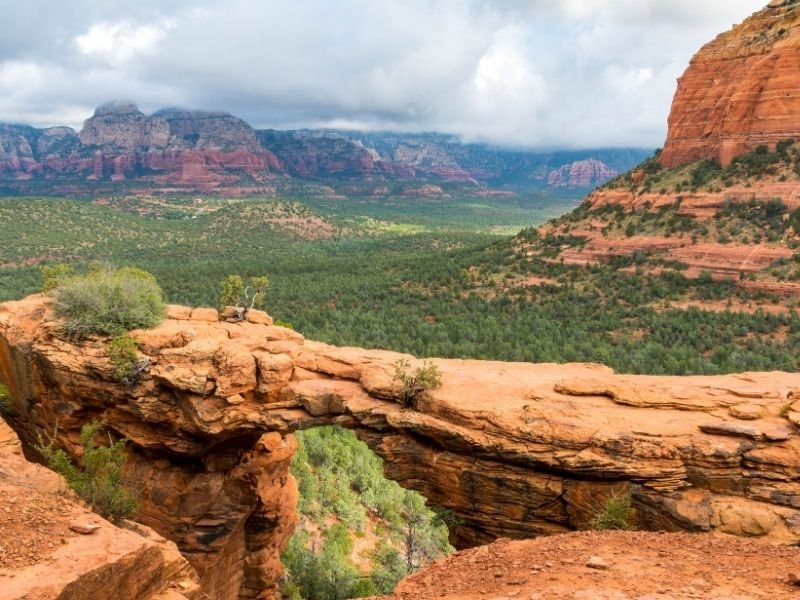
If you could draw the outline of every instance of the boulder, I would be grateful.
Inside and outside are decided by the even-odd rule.
[[[249,309],[246,313],[246,320],[251,323],[260,324],[271,326],[273,325],[273,319],[266,312],[256,309]]]
[[[212,308],[195,308],[191,313],[191,320],[200,321],[211,322],[215,322],[219,321],[219,314],[217,310]]]

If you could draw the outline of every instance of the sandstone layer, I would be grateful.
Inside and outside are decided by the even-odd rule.
[[[268,316],[254,312],[249,323],[218,322],[215,310],[170,307],[168,320],[153,330],[136,332],[145,371],[134,386],[115,382],[104,339],[93,339],[78,345],[63,339],[46,297],[34,296],[0,306],[0,378],[12,392],[9,421],[27,445],[58,422],[60,443],[76,456],[80,424],[95,418],[131,441],[131,474],[143,491],[138,520],[174,541],[201,576],[205,592],[221,600],[262,597],[274,590],[282,572],[278,556],[294,525],[295,485],[287,469],[295,446],[292,431],[331,423],[351,428],[385,460],[386,475],[424,494],[432,504],[451,508],[462,523],[451,531],[457,547],[475,546],[500,537],[524,538],[585,528],[611,494],[631,489],[639,528],[731,533],[791,544],[800,541],[800,436],[800,375],[781,373],[675,378],[618,375],[598,365],[544,365],[437,359],[444,383],[411,409],[399,405],[400,387],[392,376],[399,353],[330,346],[305,340],[296,332],[272,325]]]
[[[239,183],[245,175],[248,182],[265,182],[285,172],[276,156],[261,146],[252,127],[243,121],[225,113],[168,109],[147,117],[133,103],[109,103],[98,108],[93,116],[86,120],[80,133],[65,127],[38,130],[22,126],[0,126],[0,178],[21,181],[73,178],[85,182],[109,181],[117,183],[143,179],[160,186],[175,185],[210,192],[223,184]]]
[[[55,473],[25,460],[14,433],[0,419],[0,532],[0,600],[79,600],[107,598],[131,600],[200,600],[208,597],[201,593],[197,575],[173,544],[163,539],[149,528],[129,522],[123,527],[116,526],[88,510],[67,492],[64,481]],[[86,535],[72,529],[92,530]]]
[[[654,192],[613,187],[600,188],[588,196],[581,207],[587,212],[576,221],[554,222],[541,228],[542,238],[546,235],[561,236],[564,242],[553,256],[542,254],[542,245],[520,242],[516,250],[531,258],[538,255],[549,261],[568,265],[589,266],[608,264],[619,258],[631,260],[637,254],[643,259],[639,264],[644,271],[656,275],[664,271],[665,266],[679,265],[680,274],[693,280],[707,273],[716,281],[730,281],[745,290],[784,297],[789,303],[800,294],[800,284],[797,279],[774,271],[776,266],[793,263],[800,241],[800,235],[791,228],[772,238],[770,231],[755,224],[749,224],[752,233],[723,241],[721,231],[734,229],[719,215],[732,205],[745,207],[753,203],[762,206],[776,199],[783,201],[782,223],[800,207],[800,181],[780,181],[774,179],[751,185],[737,184],[719,191]],[[688,231],[669,231],[669,225],[663,225],[655,231],[637,230],[631,234],[625,231],[625,219],[643,219],[642,215],[663,217],[663,222],[691,223]],[[579,239],[581,243],[569,243],[568,238]]]
[[[776,142],[799,137],[798,116],[800,112],[800,75],[796,69],[800,57],[800,6],[792,0],[774,0],[767,7],[705,46],[694,56],[688,69],[680,79],[669,119],[669,132],[660,161],[664,166],[673,167],[703,158],[718,159],[724,167],[735,157],[764,143],[774,149]]]
[[[559,168],[549,173],[547,179],[550,186],[558,188],[593,188],[615,177],[617,173],[610,169],[606,164],[594,159],[577,161]]]
[[[145,373],[133,386],[115,382],[105,340],[95,339],[77,345],[62,338],[46,297],[36,296],[0,306],[0,379],[12,392],[9,421],[29,448],[39,431],[59,428],[59,442],[77,456],[80,424],[96,418],[130,441],[130,474],[143,494],[137,519],[174,542],[201,576],[205,593],[220,600],[263,597],[273,591],[282,573],[278,554],[293,529],[296,490],[288,469],[295,446],[292,431],[331,423],[354,429],[385,461],[386,475],[424,494],[432,504],[451,508],[462,523],[451,532],[457,547],[475,546],[500,537],[524,538],[584,528],[612,493],[631,488],[640,528],[717,532],[759,537],[778,543],[800,542],[800,437],[800,375],[781,373],[675,378],[618,375],[599,365],[544,365],[436,359],[445,383],[412,408],[401,407],[393,365],[402,355],[384,351],[334,347],[305,340],[295,331],[273,326],[268,316],[252,312],[249,323],[218,322],[216,310],[170,307],[167,320],[153,330],[136,332]]]

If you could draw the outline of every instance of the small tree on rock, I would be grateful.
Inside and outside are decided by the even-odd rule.
[[[250,277],[246,282],[242,276],[234,274],[228,276],[220,285],[220,306],[222,310],[227,306],[232,306],[236,308],[240,319],[244,318],[248,310],[263,307],[266,293],[269,286],[269,280],[266,276]]]
[[[149,364],[149,359],[139,360],[139,346],[137,341],[128,334],[124,334],[115,337],[110,340],[107,347],[110,362],[114,369],[113,375],[115,380],[124,383],[133,384]]]
[[[440,386],[442,382],[441,370],[430,361],[424,361],[423,366],[412,370],[410,362],[406,359],[400,359],[395,364],[395,370],[394,379],[401,384],[400,397],[401,406],[416,408],[418,401],[430,390]]]

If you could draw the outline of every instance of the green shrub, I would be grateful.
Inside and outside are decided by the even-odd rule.
[[[46,293],[64,284],[76,275],[72,266],[61,263],[52,265],[45,265],[40,268],[42,279],[42,292]]]
[[[402,406],[407,407],[416,407],[418,400],[424,396],[426,392],[440,386],[442,382],[440,369],[430,361],[425,361],[422,366],[412,371],[410,362],[406,359],[400,359],[395,365],[395,370],[394,379],[401,383],[401,392],[400,401]]]
[[[118,520],[131,514],[137,508],[137,497],[124,486],[122,470],[127,458],[123,450],[127,440],[123,439],[114,442],[109,435],[109,446],[95,446],[93,439],[103,428],[99,422],[86,423],[81,429],[80,442],[83,448],[83,469],[76,466],[64,450],[54,448],[56,433],[46,441],[40,434],[38,442],[35,447],[45,460],[49,467],[64,477],[68,486],[103,516],[113,520]]]
[[[66,334],[79,339],[93,334],[108,335],[119,335],[132,329],[154,327],[163,319],[165,308],[162,292],[154,277],[145,271],[134,268],[123,268],[116,270],[105,268],[94,270],[86,275],[73,277],[54,289],[56,314],[64,319],[63,329]]]
[[[119,381],[128,382],[133,382],[136,378],[138,366],[138,342],[126,333],[115,337],[109,342],[108,347],[109,360],[114,368],[114,378]]]
[[[611,495],[605,503],[602,509],[592,520],[590,524],[592,529],[603,531],[606,530],[628,530],[632,529],[631,521],[633,514],[632,501],[631,503],[632,495],[630,489],[618,492]]]
[[[692,189],[697,189],[720,175],[721,171],[721,167],[717,161],[708,159],[699,163],[691,172],[691,185]]]
[[[2,384],[0,384],[0,413],[8,412],[11,407],[11,398],[7,388]]]

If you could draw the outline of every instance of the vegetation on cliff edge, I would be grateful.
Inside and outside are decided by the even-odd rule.
[[[70,275],[62,268],[63,278],[52,282],[52,270],[44,272],[45,278],[43,289],[49,289],[55,300],[55,313],[64,320],[62,327],[67,335],[80,339],[94,334],[117,336],[136,328],[149,328],[155,326],[163,319],[165,308],[162,292],[155,278],[149,273],[138,268],[126,267],[118,269],[102,266],[96,266],[84,275]]]
[[[102,432],[102,423],[94,422],[83,424],[80,435],[80,442],[82,449],[81,465],[77,465],[65,451],[54,446],[55,435],[46,440],[40,434],[38,443],[35,448],[45,460],[50,468],[63,476],[68,486],[99,513],[112,520],[119,520],[129,515],[136,509],[138,502],[136,494],[132,491],[130,483],[125,481],[122,472],[127,459],[124,450],[126,439],[114,441],[109,434],[107,446],[95,444],[95,437]]]

